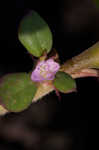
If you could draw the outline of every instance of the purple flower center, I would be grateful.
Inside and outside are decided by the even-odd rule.
[[[59,70],[60,66],[59,64],[52,59],[51,58],[49,59],[45,61],[45,60],[38,63],[36,67],[33,71],[31,75],[31,80],[37,82],[41,82],[47,80],[53,80],[57,71]]]

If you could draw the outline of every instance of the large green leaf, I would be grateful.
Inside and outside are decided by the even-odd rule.
[[[50,51],[52,47],[52,34],[46,22],[34,11],[30,11],[26,16],[25,15],[21,22],[19,28],[18,36],[20,41],[28,51],[32,54],[37,57],[39,57],[46,51],[47,53],[50,52]]]
[[[17,112],[21,111],[27,108],[32,102],[32,100],[36,92],[37,88],[34,82],[31,81],[30,77],[31,76],[25,73],[17,73],[15,74],[10,74],[6,75],[0,79],[0,100],[3,105],[8,111]]]
[[[57,72],[54,80],[53,83],[56,89],[57,89],[61,92],[66,93],[70,91],[74,91],[76,88],[76,84],[74,79],[72,79],[72,77],[64,72],[58,71],[60,72]]]

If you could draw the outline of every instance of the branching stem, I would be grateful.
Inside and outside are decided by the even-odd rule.
[[[82,53],[77,56],[76,56],[71,59],[67,61],[61,66],[60,71],[61,71],[65,72],[69,74],[75,79],[75,78],[88,77],[99,77],[99,69],[98,71],[99,67],[99,42],[98,42],[90,48],[86,50]],[[54,90],[54,88],[52,82],[53,81],[46,81],[48,82],[38,83],[38,89],[36,94],[33,100],[31,101],[34,102],[35,102],[44,96],[48,94]],[[1,106],[0,107],[0,114],[4,114],[8,111]],[[91,69],[93,68],[98,68],[96,69]]]

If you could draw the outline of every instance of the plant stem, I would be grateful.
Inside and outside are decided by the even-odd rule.
[[[83,69],[93,68],[97,68],[98,70],[99,66],[99,42],[96,43],[96,44],[86,50],[80,54],[65,62],[61,67],[61,71],[67,72],[67,73],[71,74],[79,72]]]
[[[52,81],[48,82],[48,81],[45,83],[39,84],[37,92],[32,102],[35,102],[41,98],[48,94],[54,90],[54,88],[52,84]],[[99,77],[99,73],[98,70],[90,69],[85,69],[80,72],[74,74],[70,74],[75,80],[75,78],[88,77]]]

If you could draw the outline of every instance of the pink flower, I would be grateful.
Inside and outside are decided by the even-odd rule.
[[[60,66],[59,64],[52,59],[51,58],[49,59],[45,61],[45,60],[38,63],[38,64],[34,70],[31,75],[31,80],[37,82],[41,82],[47,80],[53,80],[57,71],[59,70]]]

